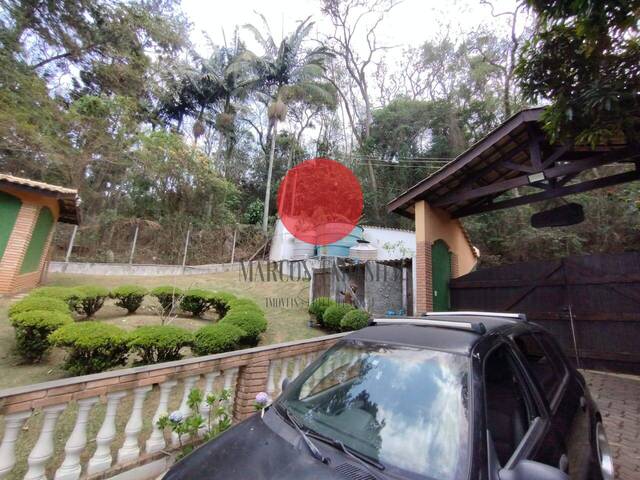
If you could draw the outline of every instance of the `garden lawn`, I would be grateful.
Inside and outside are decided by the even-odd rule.
[[[308,327],[309,315],[307,311],[309,282],[246,282],[238,272],[226,272],[216,274],[189,276],[155,277],[129,276],[97,276],[62,274],[50,274],[46,284],[63,286],[98,285],[110,288],[125,284],[141,285],[150,289],[160,285],[174,285],[180,288],[201,288],[218,291],[224,291],[254,300],[265,312],[268,323],[267,331],[261,336],[260,345],[264,345],[314,337],[326,334],[321,330]],[[67,374],[59,368],[64,359],[64,352],[53,348],[41,364],[24,365],[14,353],[14,331],[8,320],[7,314],[8,306],[18,298],[0,298],[0,389],[36,383],[62,378]],[[127,315],[125,310],[115,306],[113,300],[108,300],[93,319],[114,324],[128,330],[143,325],[160,325],[160,317],[154,314],[158,306],[155,299],[148,297],[135,315]],[[192,331],[216,321],[216,314],[208,311],[203,320],[180,314],[169,322]]]

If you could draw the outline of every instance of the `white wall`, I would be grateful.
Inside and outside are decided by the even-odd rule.
[[[364,238],[377,248],[378,252],[377,260],[383,260],[407,258],[415,256],[416,248],[416,241],[415,232],[411,231],[380,227],[364,226]]]

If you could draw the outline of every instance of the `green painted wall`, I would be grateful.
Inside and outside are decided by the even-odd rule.
[[[432,246],[432,277],[433,307],[434,311],[450,311],[449,283],[451,276],[451,256],[449,248],[445,242],[441,240],[437,240]]]
[[[20,274],[30,273],[38,270],[40,263],[48,237],[54,223],[54,218],[50,209],[46,207],[42,207],[38,216],[35,227],[20,270]]]
[[[16,222],[22,203],[20,199],[4,192],[0,192],[0,260],[1,260]]]

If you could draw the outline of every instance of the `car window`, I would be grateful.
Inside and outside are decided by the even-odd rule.
[[[286,408],[308,429],[343,443],[349,448],[383,463],[388,471],[404,478],[449,479],[467,478],[468,473],[469,415],[468,380],[469,358],[461,355],[402,346],[374,344],[367,342],[348,342],[328,352],[320,362],[297,378],[276,403],[276,409]]]
[[[513,339],[526,361],[527,366],[538,382],[548,402],[551,404],[553,399],[561,385],[564,374],[564,366],[557,357],[553,349],[547,343],[546,347],[542,342],[546,341],[537,334],[528,333],[517,336]]]
[[[513,353],[507,345],[504,344],[491,352],[484,363],[484,373],[485,403],[487,424],[500,464],[505,465],[523,439],[533,420],[537,415],[537,410],[531,398],[519,372]]]

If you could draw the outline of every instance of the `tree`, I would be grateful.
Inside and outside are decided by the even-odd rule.
[[[310,17],[301,22],[293,33],[283,39],[278,46],[274,39],[265,18],[261,16],[266,32],[266,37],[253,25],[244,26],[251,31],[264,50],[264,55],[258,56],[248,51],[237,64],[241,69],[249,65],[254,75],[253,84],[261,89],[271,99],[268,108],[268,116],[271,138],[263,216],[263,231],[267,232],[268,224],[270,195],[278,122],[284,121],[287,115],[287,103],[293,99],[297,99],[310,95],[331,98],[330,88],[318,81],[325,70],[325,62],[329,55],[328,50],[323,46],[307,49],[303,49],[303,42],[315,24],[310,21]]]
[[[538,16],[534,37],[525,44],[516,72],[524,94],[530,101],[549,100],[553,103],[544,113],[545,128],[554,141],[572,141],[594,145],[624,135],[629,142],[637,142],[640,138],[640,41],[638,35],[638,19],[640,15],[640,0],[587,1],[555,0],[527,0],[526,3]]]

